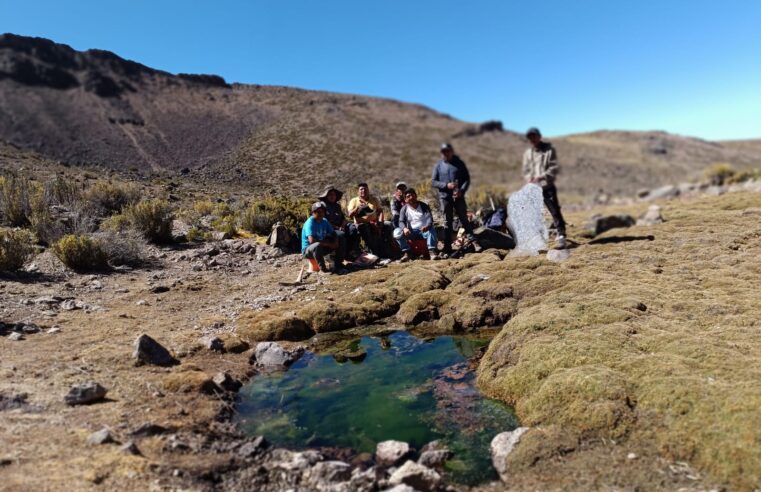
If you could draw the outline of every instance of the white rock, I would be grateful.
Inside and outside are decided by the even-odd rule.
[[[497,471],[501,479],[506,482],[508,478],[508,473],[506,460],[508,456],[519,442],[521,437],[528,429],[527,427],[519,427],[513,431],[503,432],[494,437],[490,446],[493,465]]]
[[[651,205],[645,213],[637,220],[636,225],[639,226],[651,226],[663,223],[664,221],[661,212],[661,207],[657,205]]]
[[[387,440],[377,444],[376,449],[375,458],[377,463],[382,465],[389,466],[397,465],[408,456],[411,450],[409,444],[404,442],[392,440]]]
[[[394,485],[404,484],[423,492],[429,492],[435,490],[441,482],[441,476],[435,471],[412,461],[407,461],[392,474],[389,479],[389,484]]]
[[[557,262],[561,262],[566,260],[571,257],[571,251],[567,249],[552,249],[548,251],[546,256],[549,261]]]
[[[541,187],[535,184],[525,184],[521,190],[512,194],[508,202],[508,225],[510,232],[516,243],[515,248],[511,254],[515,256],[528,255],[535,255],[538,251],[546,249],[546,244],[548,240],[548,231],[544,221],[544,203]]]
[[[300,358],[303,353],[303,348],[299,348],[294,350],[288,350],[284,348],[276,342],[259,342],[256,347],[252,361],[256,366],[264,368],[283,368],[287,367]]]

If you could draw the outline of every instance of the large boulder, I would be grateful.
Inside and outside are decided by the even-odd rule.
[[[675,198],[680,195],[680,191],[678,187],[673,185],[667,185],[656,189],[650,190],[646,193],[638,194],[640,198],[647,201],[661,199],[671,199]]]
[[[544,221],[544,204],[542,190],[539,185],[528,183],[521,189],[510,196],[508,204],[508,227],[516,244],[514,254],[519,255],[536,255],[541,250],[545,250],[548,237],[548,231]]]
[[[502,481],[507,482],[508,476],[507,458],[513,450],[520,440],[522,435],[529,429],[525,427],[520,427],[515,430],[501,433],[494,437],[490,445],[492,461],[494,467],[498,473]]]
[[[180,362],[172,356],[168,350],[148,335],[143,334],[136,339],[134,344],[135,348],[133,354],[136,361],[136,365],[141,365],[146,364],[162,366],[172,366]]]
[[[627,228],[633,226],[635,222],[634,218],[627,214],[620,214],[605,216],[597,215],[592,216],[592,217],[585,227],[586,236],[593,237],[615,228]]]
[[[266,369],[284,369],[291,365],[303,355],[304,351],[303,346],[292,350],[287,349],[275,342],[259,342],[256,347],[250,362],[259,368]]]
[[[396,485],[404,484],[422,492],[429,492],[437,489],[441,481],[441,476],[435,471],[413,461],[408,461],[392,473],[389,479],[389,485]]]

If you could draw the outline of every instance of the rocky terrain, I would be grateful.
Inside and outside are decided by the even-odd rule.
[[[479,365],[479,385],[489,395],[514,405],[525,431],[511,453],[503,455],[504,483],[480,486],[481,490],[624,488],[634,485],[651,490],[700,490],[718,486],[747,491],[759,485],[758,422],[758,321],[761,310],[755,290],[759,273],[761,192],[740,191],[716,197],[696,196],[659,203],[662,218],[584,238],[590,211],[571,214],[573,246],[568,257],[515,258],[495,250],[437,263],[420,262],[291,285],[300,264],[298,256],[281,254],[248,238],[186,246],[150,247],[151,265],[98,275],[72,273],[48,252],[34,258],[24,272],[4,277],[0,283],[2,314],[0,409],[2,489],[19,490],[175,488],[210,490],[256,485],[261,490],[281,490],[288,486],[337,490],[371,490],[391,483],[393,473],[334,449],[295,454],[237,434],[227,422],[238,380],[257,376],[255,349],[260,340],[278,341],[287,352],[301,346],[314,333],[339,333],[354,325],[385,320],[427,335],[471,331],[503,325]],[[64,399],[74,385],[96,382],[108,392],[79,391],[96,399],[90,404],[72,405]],[[591,212],[641,216],[650,204],[640,203],[626,207],[599,207]],[[134,353],[136,339],[145,333],[167,349]],[[430,474],[408,465],[404,472],[432,479]]]
[[[497,122],[471,125],[421,106],[381,99],[275,87],[230,84],[215,76],[171,75],[96,49],[81,53],[47,40],[0,35],[0,223],[0,390],[0,490],[328,490],[332,491],[419,490],[754,490],[761,487],[760,357],[758,280],[761,273],[761,194],[759,141],[711,142],[657,132],[600,132],[554,138],[564,164],[561,191],[569,224],[570,248],[527,257],[496,249],[438,262],[417,261],[338,276],[312,275],[296,284],[302,260],[288,249],[266,244],[273,221],[301,221],[304,199],[327,181],[350,186],[360,177],[380,186],[399,178],[424,181],[440,141],[450,139],[471,167],[477,192],[515,190],[523,139]],[[401,329],[422,337],[469,333],[492,339],[487,349],[474,355],[463,368],[486,395],[513,407],[522,427],[494,437],[490,453],[501,480],[469,488],[451,483],[442,465],[452,454],[434,443],[418,450],[392,440],[365,454],[342,448],[282,449],[257,436],[246,436],[233,424],[240,385],[266,371],[283,370],[308,351],[357,361],[356,338]],[[103,234],[123,248],[139,248],[140,263],[115,262]],[[21,263],[13,265],[10,245],[29,237]],[[310,165],[326,170],[318,180],[301,179]],[[452,394],[445,377],[431,382],[440,393]]]
[[[519,183],[520,157],[526,144],[519,133],[503,129],[501,122],[470,124],[422,106],[385,99],[268,86],[231,84],[216,76],[171,74],[150,68],[103,50],[80,52],[48,40],[5,34],[0,39],[0,140],[70,164],[94,165],[146,175],[176,174],[183,170],[197,182],[217,184],[258,194],[311,194],[330,181],[345,188],[361,180],[386,187],[400,178],[417,184],[427,179],[440,142],[450,140],[470,166],[476,184],[487,183],[507,189]],[[615,195],[633,195],[639,188],[696,180],[706,166],[725,161],[739,168],[760,164],[758,142],[711,142],[659,132],[597,132],[553,138],[564,166],[563,189],[567,200],[580,201],[600,192]],[[306,171],[319,167],[319,175],[305,179]]]

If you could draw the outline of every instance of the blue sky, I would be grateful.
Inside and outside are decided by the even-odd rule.
[[[625,1],[598,0],[514,1],[332,1],[134,0],[126,1],[0,0],[0,31],[46,37],[79,49],[100,48],[169,72],[217,73],[229,81],[292,86],[387,97],[421,103],[469,122],[500,118],[507,128],[521,130],[536,124],[549,136],[601,129],[662,130],[712,139],[761,138],[761,1],[655,0]]]

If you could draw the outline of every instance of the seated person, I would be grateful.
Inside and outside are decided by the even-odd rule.
[[[359,232],[355,224],[348,222],[339,202],[344,193],[333,186],[327,186],[318,199],[324,203],[326,207],[326,211],[325,218],[331,225],[335,231],[340,243],[342,241],[346,244],[346,249],[342,257],[347,258],[347,252],[353,254],[352,258],[358,254],[360,246],[360,237]]]
[[[408,187],[405,182],[400,182],[396,184],[396,189],[391,199],[390,205],[392,216],[392,224],[395,229],[399,227],[399,215],[401,210],[405,203],[404,198],[405,193]]]
[[[331,225],[325,218],[326,207],[324,203],[317,202],[312,205],[311,210],[312,214],[303,225],[302,230],[302,255],[307,258],[316,260],[322,272],[328,272],[327,266],[325,262],[325,256],[331,253],[335,253],[335,268],[332,273],[342,273],[342,268],[343,260],[340,241]]]
[[[418,201],[416,191],[410,187],[405,193],[405,205],[400,212],[399,227],[393,231],[394,237],[397,241],[403,253],[400,262],[405,262],[410,260],[410,247],[408,241],[417,239],[425,240],[430,258],[435,260],[440,259],[437,248],[438,241],[431,211],[429,206],[422,202]]]
[[[349,203],[348,207],[349,217],[353,219],[366,246],[373,254],[379,257],[384,258],[388,257],[384,242],[386,238],[390,237],[393,227],[390,223],[384,223],[384,212],[381,203],[375,196],[371,195],[367,183],[360,183],[358,186],[358,196],[353,198]]]

